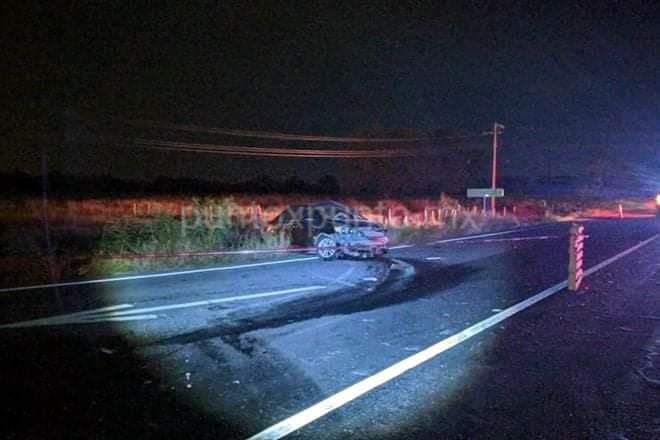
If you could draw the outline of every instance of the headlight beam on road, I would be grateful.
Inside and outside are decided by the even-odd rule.
[[[36,319],[3,325],[0,328],[23,328],[30,327],[75,324],[88,324],[109,321],[123,321],[158,318],[153,313],[157,312],[214,305],[221,303],[241,301],[320,290],[327,287],[320,285],[313,285],[304,287],[227,297],[183,303],[163,305],[136,309],[133,304],[124,304],[68,314]]]

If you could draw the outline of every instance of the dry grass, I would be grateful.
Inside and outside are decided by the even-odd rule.
[[[37,282],[113,273],[157,270],[161,268],[207,265],[234,261],[236,257],[213,256],[174,256],[180,252],[249,249],[264,250],[289,246],[286,238],[269,232],[264,226],[288,205],[319,201],[311,196],[264,195],[255,197],[243,195],[230,198],[178,198],[173,197],[71,200],[52,200],[48,203],[51,249],[47,250],[42,223],[42,200],[0,201],[2,228],[0,232],[3,284],[25,284],[27,280]],[[535,222],[563,220],[584,217],[619,217],[618,203],[621,203],[625,217],[653,215],[655,208],[653,200],[591,201],[557,201],[506,199],[500,201],[498,216],[494,218],[483,213],[477,203],[466,205],[442,194],[439,198],[381,199],[339,198],[338,201],[359,210],[370,220],[386,224],[393,244],[415,241],[428,238],[473,233]],[[193,218],[202,220],[191,223],[183,232],[182,225]],[[148,254],[159,254],[159,257],[139,258]],[[232,205],[230,214],[220,209]],[[248,258],[273,258],[271,254]]]

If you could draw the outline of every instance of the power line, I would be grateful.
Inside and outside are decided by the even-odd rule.
[[[351,150],[327,149],[313,149],[245,146],[191,143],[157,140],[135,139],[130,143],[140,147],[172,151],[240,156],[273,157],[327,158],[379,158],[408,157],[423,154],[433,154],[432,150],[427,148],[405,149],[373,149]]]
[[[258,138],[282,140],[314,142],[364,143],[390,143],[413,142],[429,142],[439,140],[462,139],[486,136],[482,133],[473,135],[435,136],[430,137],[400,138],[376,138],[354,137],[343,137],[316,135],[306,135],[276,132],[257,131],[219,128],[205,127],[193,125],[172,124],[146,120],[135,120],[131,121],[127,121],[130,125],[153,128],[160,128],[197,133],[209,133],[240,137]]]

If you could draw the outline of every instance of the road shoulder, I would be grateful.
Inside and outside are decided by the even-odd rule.
[[[548,300],[543,306],[531,309],[497,328],[497,348],[480,362],[498,368],[474,382],[468,395],[479,396],[492,393],[492,400],[498,403],[487,411],[478,400],[468,397],[461,403],[484,415],[479,424],[465,432],[473,437],[487,427],[501,433],[503,438],[584,438],[651,439],[660,437],[660,401],[656,381],[660,376],[660,271],[660,242],[657,241],[586,279],[580,293],[566,291]],[[548,420],[547,424],[539,427],[538,420]]]

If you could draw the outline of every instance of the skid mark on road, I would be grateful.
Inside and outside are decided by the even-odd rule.
[[[316,274],[316,278],[325,281],[330,281],[331,284],[334,283],[349,287],[357,287],[357,284],[349,282],[345,280],[353,273],[355,269],[354,267],[350,267],[345,271],[337,278],[333,278],[317,275]]]
[[[478,270],[462,264],[441,267],[432,263],[421,264],[424,268],[424,277],[411,276],[414,272],[414,267],[397,259],[394,263],[399,267],[381,284],[372,289],[363,289],[347,288],[334,291],[330,294],[307,296],[296,298],[283,304],[276,304],[265,309],[242,310],[221,319],[216,319],[205,328],[155,341],[150,345],[186,344],[216,338],[235,338],[243,334],[264,329],[273,329],[308,320],[327,316],[346,315],[388,307],[411,301],[415,301],[457,286]],[[442,280],[440,284],[431,285],[427,282],[429,278]],[[406,274],[411,269],[411,275]]]

